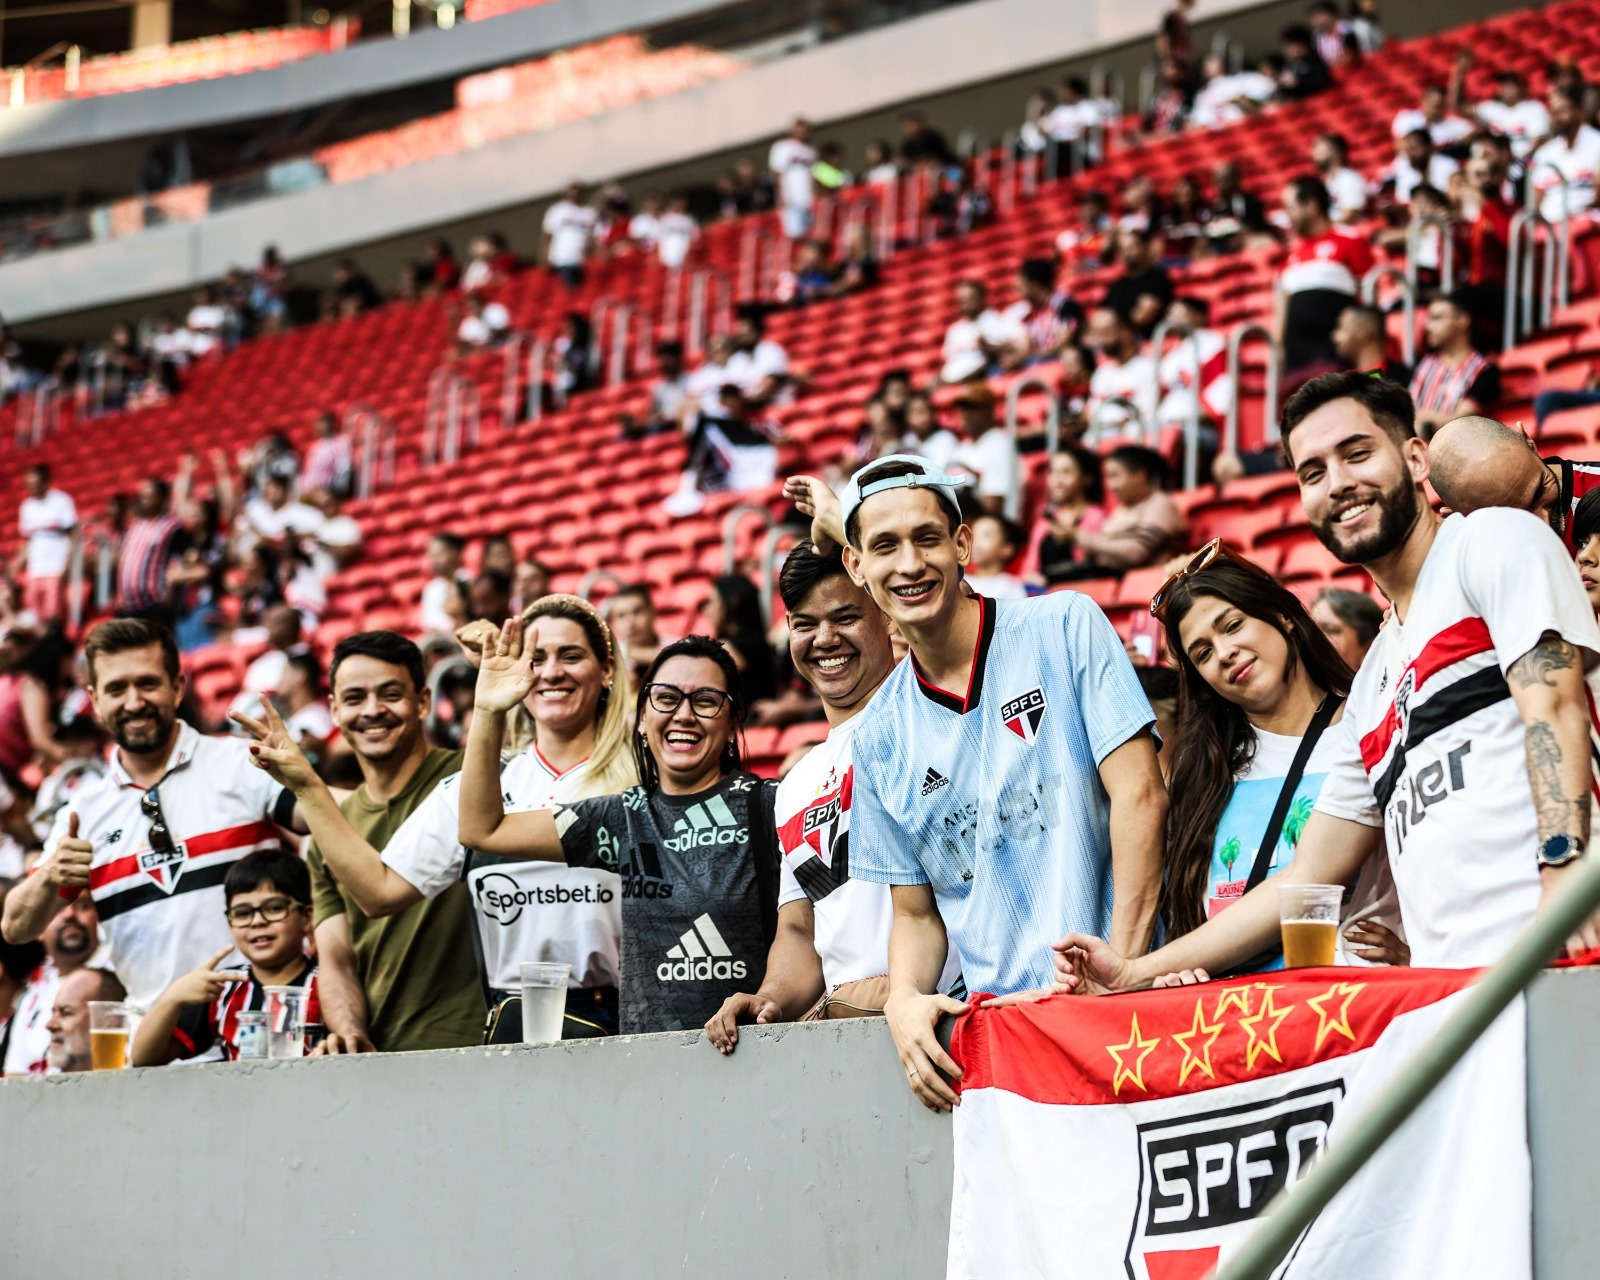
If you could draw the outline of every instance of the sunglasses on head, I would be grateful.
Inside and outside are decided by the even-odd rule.
[[[1171,600],[1174,589],[1181,583],[1223,559],[1266,581],[1276,581],[1273,576],[1259,565],[1233,551],[1218,537],[1207,543],[1181,568],[1166,580],[1150,600],[1149,611],[1159,621],[1163,621]]]

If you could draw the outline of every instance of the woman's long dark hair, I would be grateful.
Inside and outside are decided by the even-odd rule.
[[[742,734],[748,714],[736,665],[720,641],[706,636],[691,635],[663,647],[642,677],[637,694],[633,751],[641,784],[647,790],[656,790],[660,783],[659,769],[643,730],[649,688],[666,662],[677,656],[705,659],[714,662],[722,672],[725,690],[730,695],[733,732],[720,762],[725,774],[736,771],[743,767]]]
[[[1169,821],[1167,867],[1160,906],[1170,939],[1197,928],[1205,920],[1205,901],[1216,828],[1231,796],[1235,777],[1253,757],[1256,741],[1242,708],[1219,695],[1206,681],[1185,652],[1180,633],[1181,624],[1199,596],[1219,599],[1279,630],[1288,643],[1287,679],[1301,665],[1315,688],[1342,697],[1348,694],[1352,673],[1293,593],[1278,583],[1253,574],[1223,558],[1173,587],[1165,620],[1168,652],[1175,655],[1180,677],[1178,720],[1169,784],[1173,799]]]
[[[749,578],[741,574],[717,576],[710,584],[720,598],[723,610],[722,639],[744,639],[765,636],[765,625],[762,614],[760,593]]]

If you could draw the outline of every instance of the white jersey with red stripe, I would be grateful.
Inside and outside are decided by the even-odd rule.
[[[276,846],[281,838],[278,824],[293,812],[292,796],[253,764],[242,739],[205,737],[181,722],[164,777],[154,788],[172,847],[156,849],[150,839],[152,823],[140,804],[147,793],[130,779],[116,754],[107,775],[81,788],[57,814],[41,863],[52,856],[74,813],[79,816],[79,836],[93,844],[90,885],[108,950],[107,961],[127,990],[127,1001],[146,1011],[174,979],[198,967],[234,939],[224,916],[223,880],[232,864],[252,851]]]
[[[1389,617],[1356,677],[1343,723],[1345,751],[1325,780],[1315,808],[1333,816],[1383,827],[1414,966],[1471,967],[1499,961],[1538,907],[1541,885],[1538,872],[1539,826],[1529,779],[1526,732],[1505,673],[1548,633],[1558,634],[1585,654],[1590,722],[1593,727],[1600,633],[1574,563],[1546,523],[1521,510],[1492,508],[1444,520],[1421,568],[1405,622]],[[1595,754],[1591,726],[1591,805]]]
[[[6,1076],[50,1074],[48,1062],[50,1035],[47,1025],[51,1017],[54,1002],[62,975],[50,960],[46,959],[32,974],[17,999],[10,1023],[5,1056],[0,1068]]]
[[[1362,279],[1375,261],[1366,239],[1337,226],[1331,226],[1318,236],[1295,240],[1287,253],[1279,277],[1282,288],[1288,294],[1317,290],[1358,296]]]
[[[832,728],[825,741],[812,748],[780,783],[774,803],[781,857],[778,907],[809,898],[814,913],[814,944],[822,963],[826,988],[831,991],[841,984],[888,973],[888,947],[893,911],[890,885],[850,879],[848,842],[853,781],[851,737],[854,718]],[[959,958],[951,946],[938,989],[947,992],[960,975]]]

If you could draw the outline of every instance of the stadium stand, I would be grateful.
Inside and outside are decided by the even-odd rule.
[[[703,288],[709,309],[763,295],[779,240],[774,216],[764,213],[708,227],[690,269],[678,274],[634,257],[598,263],[572,294],[546,270],[524,269],[496,292],[519,335],[549,343],[567,313],[601,313],[602,368],[618,313],[629,316],[626,377],[527,420],[526,345],[449,361],[453,327],[447,299],[388,304],[367,315],[254,340],[195,367],[180,395],[154,407],[84,419],[64,404],[53,434],[0,460],[5,491],[15,493],[22,468],[38,458],[75,477],[79,507],[92,511],[148,474],[171,474],[187,449],[239,449],[276,430],[302,445],[315,412],[369,409],[393,428],[394,485],[351,505],[367,532],[363,561],[333,578],[317,649],[360,627],[410,627],[423,580],[422,551],[431,533],[446,528],[470,538],[502,533],[553,570],[555,588],[572,591],[598,570],[655,587],[665,632],[690,631],[710,578],[723,568],[724,517],[739,502],[784,514],[777,491],[712,497],[698,516],[670,518],[661,509],[685,462],[677,436],[626,441],[618,429],[621,414],[641,408],[648,384],[635,350],[690,327],[691,295]],[[1354,166],[1370,177],[1392,156],[1390,122],[1427,81],[1446,79],[1459,49],[1471,46],[1481,59],[1467,86],[1485,97],[1494,67],[1524,70],[1536,94],[1545,88],[1544,63],[1558,54],[1600,74],[1600,5],[1586,0],[1389,46],[1350,71],[1336,90],[1215,131],[1197,130],[1114,151],[1099,168],[1050,182],[996,150],[975,165],[997,196],[996,218],[961,238],[933,239],[912,178],[902,180],[891,239],[896,242],[876,289],[771,316],[769,333],[787,349],[803,389],[780,413],[790,443],[782,446],[780,474],[819,465],[855,440],[861,406],[888,368],[907,368],[920,384],[934,377],[954,283],[976,277],[1002,298],[1019,259],[1049,253],[1085,189],[1112,191],[1139,173],[1165,191],[1179,178],[1230,161],[1271,208],[1281,179],[1306,170],[1306,141],[1327,129],[1345,134]],[[1370,590],[1366,574],[1337,564],[1304,526],[1292,479],[1282,474],[1176,494],[1196,541],[1223,534],[1308,593],[1329,583]],[[1505,419],[1529,421],[1535,388],[1575,384],[1600,349],[1600,299],[1578,297],[1537,335],[1506,353]],[[1224,331],[1266,320],[1282,249],[1272,247],[1199,261],[1174,271],[1179,290],[1210,301],[1213,325]],[[457,460],[441,461],[446,442],[427,428],[430,381],[446,367],[472,387],[482,411]],[[220,645],[191,657],[202,701],[213,715],[232,697],[251,651]],[[1087,587],[1121,626],[1139,613],[1160,573],[1141,571]],[[1265,367],[1246,353],[1239,384],[1241,447],[1262,445]],[[823,233],[841,239],[852,222],[868,218],[883,237],[883,198],[867,188],[831,203]],[[1559,451],[1597,443],[1600,414],[1569,415],[1541,445]],[[1575,230],[1576,279],[1600,279],[1600,239],[1586,225]],[[770,772],[791,740],[774,731],[754,731],[751,754]],[[732,538],[736,565],[759,563],[763,531],[745,523]],[[1076,276],[1070,287],[1087,304],[1113,275],[1103,269]],[[1046,397],[1034,390],[1019,401],[1025,432],[1041,423]],[[20,401],[0,416],[0,430],[26,432],[31,401]],[[1045,455],[1031,453],[1028,492],[1036,497]],[[1161,444],[1174,457],[1180,442],[1169,430]],[[1401,312],[1389,316],[1391,336],[1400,339]]]

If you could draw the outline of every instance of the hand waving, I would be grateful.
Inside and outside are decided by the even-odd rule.
[[[279,714],[269,699],[262,698],[263,719],[259,721],[240,712],[230,712],[230,717],[251,733],[255,740],[250,747],[253,763],[268,773],[276,782],[298,794],[321,783],[309,760],[287,731]]]
[[[482,653],[475,690],[475,707],[495,714],[509,711],[525,699],[533,689],[534,677],[524,646],[524,624],[520,618],[509,618],[498,634],[483,636]]]

